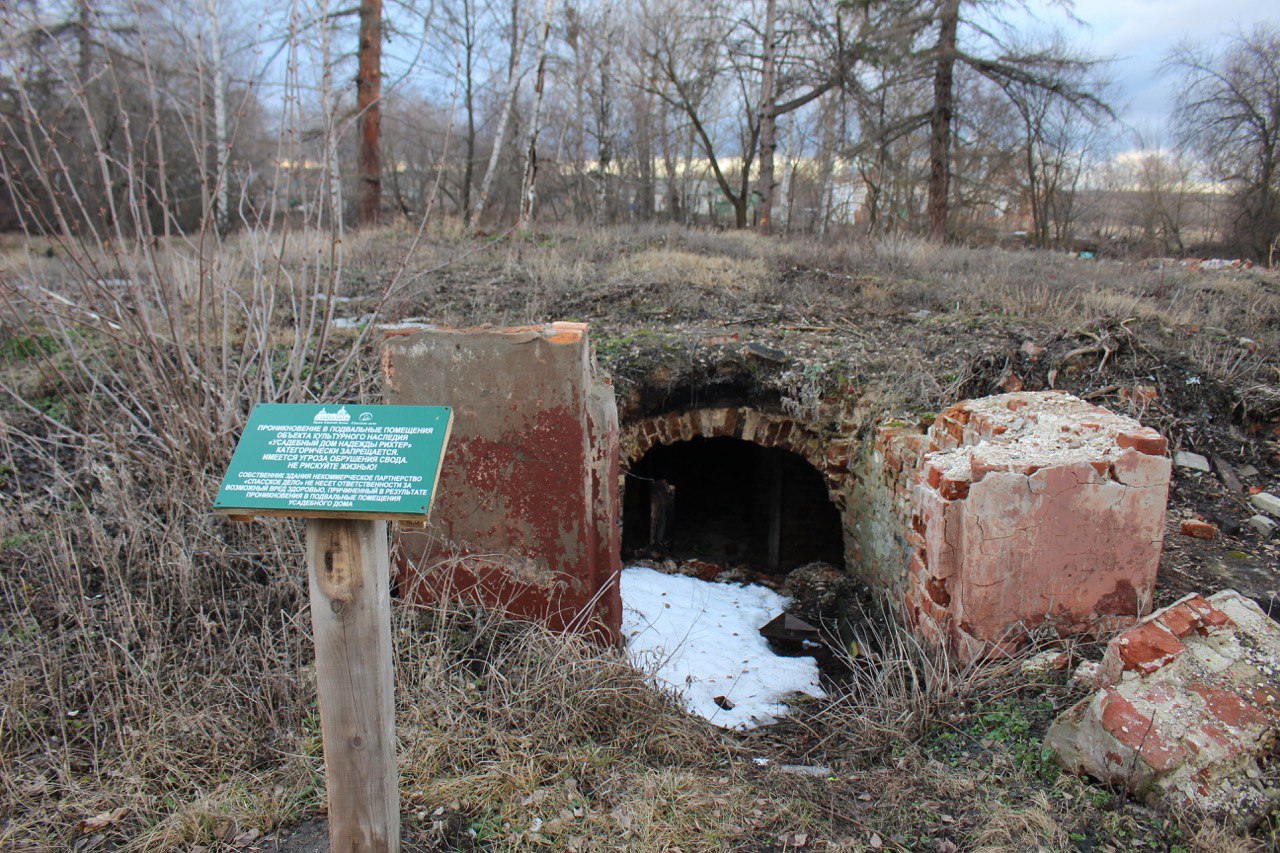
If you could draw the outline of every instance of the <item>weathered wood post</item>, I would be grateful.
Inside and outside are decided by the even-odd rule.
[[[353,851],[399,851],[400,832],[394,712],[389,563],[386,521],[309,518],[306,532],[307,556],[319,702],[328,793],[331,848],[335,853]]]
[[[400,835],[391,631],[390,572],[387,519],[422,522],[430,511],[452,420],[450,408],[430,406],[362,406],[328,411],[326,407],[297,404],[257,405],[237,446],[214,506],[216,511],[239,521],[259,516],[306,517],[306,551],[329,808],[330,849],[336,853],[399,853]]]

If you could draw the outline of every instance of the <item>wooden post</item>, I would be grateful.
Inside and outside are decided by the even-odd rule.
[[[330,846],[332,853],[398,853],[400,837],[390,613],[390,571],[386,520],[308,519],[306,539],[319,700],[328,793]]]

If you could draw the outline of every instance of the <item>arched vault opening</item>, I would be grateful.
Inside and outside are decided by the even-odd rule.
[[[654,444],[628,466],[623,504],[623,558],[638,556],[670,556],[679,560],[698,559],[728,565],[745,565],[757,571],[782,573],[817,560],[841,567],[844,563],[844,540],[840,514],[832,502],[826,480],[805,457],[784,448],[766,446],[732,436],[712,437],[694,436],[686,440]]]

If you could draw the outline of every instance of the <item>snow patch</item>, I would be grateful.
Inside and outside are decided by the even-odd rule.
[[[761,586],[717,583],[679,575],[668,575],[646,567],[628,567],[621,572],[622,630],[632,664],[650,673],[660,685],[672,688],[684,699],[687,709],[726,729],[746,729],[773,722],[788,713],[784,699],[795,692],[823,698],[817,663],[810,657],[783,657],[774,653],[758,630],[787,607],[788,598]],[[733,705],[732,709],[721,708],[714,700],[725,696]]]

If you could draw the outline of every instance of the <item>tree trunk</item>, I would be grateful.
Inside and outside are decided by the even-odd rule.
[[[758,190],[761,196],[758,223],[758,229],[761,234],[767,235],[771,234],[775,184],[776,114],[775,72],[776,68],[775,43],[776,17],[776,0],[767,0],[762,61],[762,77],[759,114],[760,162]]]
[[[78,61],[79,85],[83,87],[87,84],[92,69],[92,46],[93,10],[91,0],[78,0],[76,32],[78,47]]]
[[[836,101],[833,97],[830,103],[821,111],[822,135],[820,144],[819,179],[817,206],[813,225],[816,235],[820,238],[825,237],[830,213],[830,201],[832,193],[836,150],[835,113]]]
[[[638,195],[635,205],[638,216],[642,221],[650,221],[654,216],[656,190],[655,186],[653,132],[654,111],[653,104],[653,96],[646,91],[641,98],[642,112],[637,133],[637,155],[639,162],[639,182]]]
[[[216,0],[207,0],[206,5],[210,28],[210,49],[212,61],[214,122],[215,167],[214,214],[215,227],[220,234],[226,233],[228,222],[228,171],[229,154],[227,122],[225,73],[220,28],[220,11]]]
[[[934,97],[930,119],[930,168],[926,214],[929,234],[934,240],[944,241],[948,236],[951,126],[952,122],[954,93],[953,81],[956,58],[960,0],[942,0],[939,16],[939,34],[935,53]]]
[[[357,78],[357,108],[360,120],[359,175],[360,179],[359,224],[363,227],[376,226],[380,219],[381,197],[380,106],[381,81],[382,0],[363,0],[359,10],[359,50]]]
[[[600,98],[596,112],[598,154],[597,159],[597,174],[595,222],[598,228],[610,223],[609,208],[609,170],[612,160],[612,145],[611,114],[612,108],[611,77],[612,45],[607,43],[603,50],[600,61]]]
[[[476,139],[474,78],[475,38],[475,24],[472,0],[464,0],[463,8],[464,72],[464,94],[467,128],[465,143],[465,152],[466,156],[461,193],[461,211],[464,221],[470,218]]]
[[[518,92],[519,82],[518,68],[522,42],[520,31],[520,21],[519,0],[511,0],[511,43],[507,79],[507,88],[505,100],[496,131],[493,146],[477,200],[469,224],[471,231],[478,231],[481,223],[483,214],[492,188],[511,115]]]
[[[518,227],[525,231],[531,226],[536,198],[536,185],[538,162],[537,147],[545,82],[545,71],[548,58],[548,49],[553,9],[551,0],[547,0],[544,6],[542,28],[534,89],[534,108],[529,132],[521,199]]]

